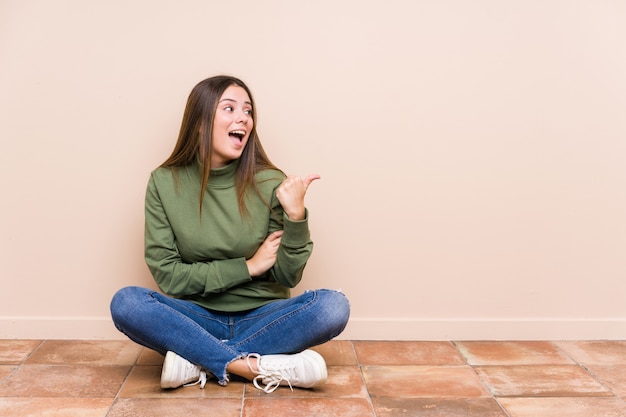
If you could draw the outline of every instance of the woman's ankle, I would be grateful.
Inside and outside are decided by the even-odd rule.
[[[232,362],[228,365],[226,369],[228,373],[236,375],[244,378],[251,381],[258,375],[257,358],[253,357],[249,357],[242,359],[238,359]]]

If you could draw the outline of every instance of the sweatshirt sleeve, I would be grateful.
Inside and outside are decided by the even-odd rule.
[[[147,189],[145,201],[145,258],[147,265],[160,289],[165,293],[175,297],[183,297],[193,295],[204,295],[210,293],[218,293],[251,280],[244,258],[240,258],[189,263],[183,261],[177,246],[176,239],[164,209],[153,177],[151,177]]]
[[[284,230],[279,248],[277,254],[277,260],[270,272],[273,279],[286,287],[293,288],[301,281],[306,264],[311,255],[313,247],[313,243],[310,237],[310,232],[308,224],[308,210],[305,209],[305,216],[304,220],[298,221],[294,221],[288,218],[274,194],[272,202],[274,216],[270,220],[270,232],[281,229]]]

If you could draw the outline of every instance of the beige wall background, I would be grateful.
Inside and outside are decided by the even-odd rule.
[[[110,322],[108,306],[114,291],[125,285],[154,286],[143,260],[143,197],[149,173],[169,155],[176,138],[187,94],[198,81],[220,72],[239,76],[251,86],[259,109],[258,129],[270,157],[289,174],[321,173],[323,177],[309,189],[308,200],[315,251],[298,292],[317,287],[341,288],[352,299],[352,317],[343,339],[626,339],[626,161],[626,3],[619,0],[542,1],[458,0],[322,0],[313,2],[278,0],[224,2],[201,0],[154,1],[0,0],[0,118],[1,244],[0,338],[122,338]]]

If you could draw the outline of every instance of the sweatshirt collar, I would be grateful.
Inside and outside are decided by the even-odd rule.
[[[235,175],[238,164],[238,160],[236,160],[223,167],[219,168],[211,169],[208,184],[208,188],[227,188],[235,185]]]

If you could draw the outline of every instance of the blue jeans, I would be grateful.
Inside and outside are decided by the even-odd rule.
[[[133,341],[163,354],[170,350],[191,362],[206,369],[217,377],[220,384],[225,386],[229,379],[226,368],[232,361],[246,357],[249,353],[270,354],[296,353],[308,348],[331,340],[343,331],[349,318],[349,301],[340,291],[322,290],[308,291],[301,295],[289,299],[279,300],[249,311],[232,313],[219,312],[208,310],[192,302],[173,298],[149,289],[138,287],[126,287],[117,292],[111,301],[111,314],[116,327]]]

